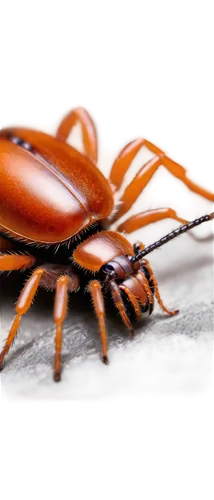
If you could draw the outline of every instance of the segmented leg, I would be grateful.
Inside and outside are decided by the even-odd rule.
[[[98,280],[94,280],[89,283],[89,290],[91,294],[96,314],[99,322],[101,338],[102,342],[103,358],[103,362],[108,365],[107,348],[107,334],[105,324],[105,319],[104,300],[103,298],[101,285]]]
[[[27,312],[30,307],[32,303],[37,290],[41,279],[44,272],[46,272],[41,268],[37,268],[32,274],[25,284],[22,290],[16,305],[16,316],[13,323],[8,336],[4,347],[0,355],[0,370],[2,366],[5,355],[9,352],[10,347],[14,340],[18,330],[22,316]]]
[[[59,382],[60,378],[60,361],[62,341],[62,326],[67,314],[68,293],[68,289],[69,277],[67,276],[60,276],[57,282],[56,288],[56,292],[54,308],[54,321],[56,325],[56,331],[55,344],[56,350],[55,361],[55,365],[54,380]]]
[[[115,192],[119,190],[121,186],[126,173],[135,157],[143,145],[145,145],[144,139],[140,138],[129,143],[124,147],[115,160],[113,165],[111,169],[110,176],[109,180],[115,188]]]
[[[131,233],[143,227],[155,222],[168,218],[176,220],[182,224],[187,224],[185,223],[189,222],[184,219],[179,217],[173,209],[169,208],[162,208],[158,209],[154,209],[149,211],[142,212],[138,214],[132,216],[127,219],[121,224],[117,227],[117,231],[122,232]]]
[[[148,261],[148,260],[145,259],[146,265],[150,274],[150,279],[154,285],[155,295],[158,303],[164,312],[165,312],[169,315],[173,316],[179,313],[179,310],[177,310],[171,311],[167,309],[163,303],[162,299],[161,299],[157,281],[155,277],[151,267]]]
[[[2,368],[3,360],[15,338],[20,324],[21,318],[29,309],[32,303],[39,286],[41,286],[47,289],[56,289],[56,293],[54,309],[54,321],[56,325],[56,337],[55,341],[56,345],[55,370],[55,374],[54,377],[56,381],[60,380],[60,357],[62,338],[62,326],[66,316],[68,291],[72,292],[78,289],[79,285],[79,280],[70,267],[50,264],[35,270],[25,284],[17,302],[16,309],[16,316],[3,349],[0,355],[0,369]],[[6,270],[19,269],[23,267],[29,266],[35,263],[35,257],[19,255],[0,255],[0,270]],[[65,275],[59,276],[61,272],[68,273]],[[1,262],[2,257],[7,258]],[[8,260],[9,257],[14,258]]]
[[[148,301],[148,295],[145,289],[140,282],[136,279],[136,274],[129,276],[121,283],[120,288],[124,287],[130,291],[135,297],[139,303],[143,305],[144,307],[147,305]]]
[[[126,313],[125,307],[121,296],[119,287],[118,286],[115,282],[111,281],[110,284],[111,288],[112,296],[114,303],[118,310],[124,322],[130,331],[133,337],[134,334],[134,331],[132,326]]]
[[[76,291],[79,287],[79,280],[77,275],[73,271],[70,266],[62,266],[55,264],[46,264],[44,267],[45,273],[42,277],[40,285],[46,289],[52,290],[56,289],[54,308],[54,321],[56,326],[55,347],[55,359],[54,380],[59,382],[61,375],[61,357],[62,335],[62,328],[67,314],[68,292],[72,292]]]
[[[134,294],[125,286],[121,284],[120,286],[119,284],[119,289],[123,291],[127,296],[131,303],[134,309],[137,319],[139,320],[141,316],[141,311],[138,300],[136,298]]]
[[[149,300],[149,302],[152,306],[154,302],[153,299],[153,295],[147,279],[143,272],[142,272],[139,270],[136,275],[136,278],[141,284],[145,289]]]
[[[57,138],[63,141],[66,141],[71,131],[75,125],[79,122],[81,126],[82,132],[83,142],[85,154],[95,163],[97,162],[97,158],[98,154],[97,149],[97,135],[95,126],[93,121],[88,112],[84,108],[80,107],[73,110],[64,118],[59,127],[56,134]]]
[[[183,167],[166,156],[164,152],[148,141],[144,139],[138,139],[128,144],[124,149],[123,149],[114,163],[110,175],[110,181],[114,186],[116,191],[120,188],[125,175],[132,161],[142,146],[146,146],[149,150],[155,154],[156,156],[147,162],[139,171],[135,177],[127,187],[124,192],[120,200],[120,207],[113,220],[117,220],[128,211],[144,189],[159,167],[161,165],[165,166],[172,175],[179,179],[192,191],[209,200],[214,201],[214,194],[209,192],[192,182],[186,175],[186,171]]]
[[[13,255],[7,254],[0,254],[0,271],[6,271],[19,270],[32,267],[34,265],[36,261],[35,257],[29,255],[25,255],[11,254]]]

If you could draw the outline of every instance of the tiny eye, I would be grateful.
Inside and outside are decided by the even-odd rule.
[[[104,272],[107,273],[107,274],[112,272],[113,270],[114,272],[114,269],[112,265],[106,264],[103,268]]]

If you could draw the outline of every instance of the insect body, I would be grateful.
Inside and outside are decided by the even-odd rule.
[[[18,128],[0,130],[0,271],[7,271],[31,268],[31,273],[21,293],[16,306],[16,315],[4,347],[0,355],[0,367],[15,337],[22,317],[28,310],[39,286],[55,289],[54,320],[56,327],[56,351],[54,377],[56,381],[60,380],[60,358],[62,339],[62,328],[67,309],[68,293],[77,291],[81,287],[86,287],[92,298],[99,323],[103,352],[103,361],[108,364],[107,351],[107,340],[103,293],[111,294],[112,299],[124,322],[133,335],[133,329],[129,313],[130,308],[138,320],[144,314],[152,314],[155,296],[159,304],[166,313],[173,315],[179,311],[169,311],[162,302],[153,272],[145,256],[171,239],[199,224],[213,218],[213,214],[202,217],[190,223],[179,217],[172,208],[163,208],[144,212],[128,218],[113,231],[110,226],[129,210],[160,165],[164,165],[173,175],[183,181],[187,188],[214,202],[214,195],[192,182],[186,175],[185,169],[170,159],[158,148],[144,139],[135,140],[125,147],[114,162],[108,182],[97,167],[97,140],[95,127],[88,113],[81,107],[70,112],[62,122],[55,137],[36,131]],[[172,218],[183,225],[146,249],[142,243],[136,243],[133,247],[121,232],[130,233],[146,225],[165,218]],[[124,177],[134,157],[143,144],[156,155],[143,166],[125,190],[120,200],[119,209],[115,210],[114,194],[120,189]],[[77,120],[81,125],[85,152],[82,154],[68,144],[66,140]]]

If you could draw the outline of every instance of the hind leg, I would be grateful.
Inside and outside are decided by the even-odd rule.
[[[78,123],[80,123],[82,132],[83,144],[85,153],[95,164],[97,161],[97,135],[95,125],[92,119],[87,111],[84,108],[81,107],[74,109],[70,112],[66,116],[62,121],[58,128],[56,135],[57,138],[64,142],[66,142],[67,139],[74,126]]]
[[[138,225],[138,229],[158,222],[167,218],[173,219],[179,222],[184,219],[189,220],[194,208],[197,212],[201,205],[205,205],[213,206],[214,200],[214,190],[195,177],[192,173],[190,167],[183,162],[177,159],[163,146],[154,140],[142,135],[138,135],[125,140],[118,146],[116,155],[110,169],[109,176],[110,181],[118,192],[121,204],[119,209],[115,215],[113,223],[118,230],[129,233],[134,232],[132,228]],[[154,184],[162,177],[169,179],[182,189],[191,200],[191,208],[183,208],[173,205],[172,201],[159,200],[159,207],[157,210],[157,202],[151,195]],[[135,174],[128,184],[123,188],[125,177],[132,172],[133,166],[139,153],[142,158],[142,166]],[[142,195],[141,208],[141,213],[129,216],[133,208]],[[164,214],[164,210],[168,211],[168,215],[162,219]],[[150,213],[146,211],[151,207]],[[145,206],[145,214],[142,207]]]

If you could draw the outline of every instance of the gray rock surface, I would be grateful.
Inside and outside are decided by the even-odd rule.
[[[108,309],[107,327],[109,334],[109,354],[110,364],[107,368],[99,359],[101,353],[97,322],[87,295],[81,302],[77,296],[70,296],[69,311],[64,328],[62,356],[63,369],[61,382],[57,384],[53,382],[52,373],[54,354],[54,329],[52,318],[53,293],[40,290],[30,311],[23,319],[17,338],[6,359],[4,369],[1,374],[3,396],[8,397],[67,399],[92,399],[123,396],[147,392],[156,393],[186,392],[190,393],[208,389],[211,383],[212,365],[213,299],[213,241],[197,242],[188,235],[184,235],[150,255],[150,262],[158,279],[161,295],[168,308],[180,308],[180,315],[170,318],[162,312],[157,304],[151,317],[138,324],[134,340],[130,339],[125,328],[118,317],[114,315],[111,305]],[[14,305],[21,286],[20,274],[14,273],[3,281],[1,293],[1,330],[2,342],[7,336],[14,314]]]

